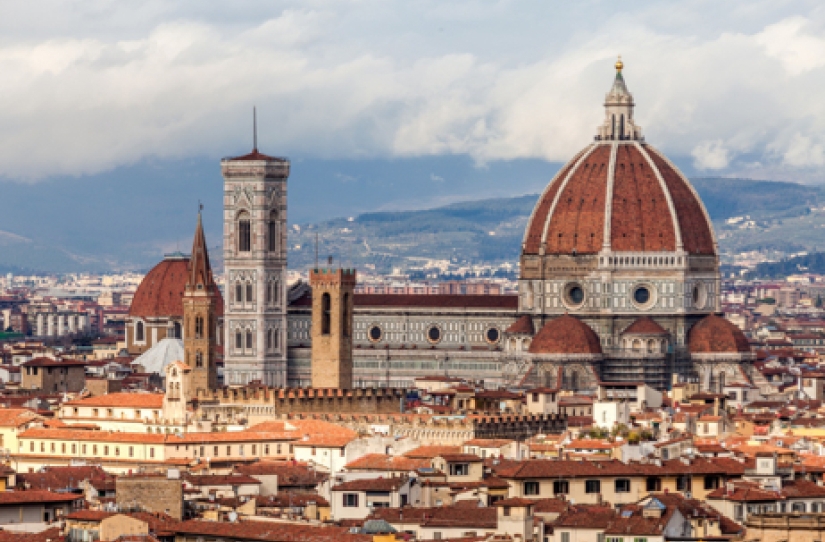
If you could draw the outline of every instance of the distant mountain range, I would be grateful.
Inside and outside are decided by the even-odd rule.
[[[290,267],[302,269],[314,263],[316,235],[321,259],[331,255],[344,264],[386,272],[395,267],[418,267],[426,259],[479,263],[516,262],[524,230],[540,190],[558,166],[538,161],[513,162],[479,169],[466,161],[439,158],[425,162],[386,161],[354,180],[341,173],[354,169],[353,163],[334,162],[294,168],[290,183],[290,217],[300,222],[290,227]],[[199,161],[170,170],[145,164],[118,172],[117,183],[105,176],[32,185],[3,183],[0,204],[0,273],[146,270],[161,259],[163,252],[189,251],[198,198],[206,202],[205,229],[216,268],[221,268],[221,178],[216,164]],[[825,250],[825,191],[819,187],[788,183],[719,178],[699,178],[692,181],[713,218],[723,254],[754,250],[784,253]],[[494,196],[420,210],[390,210],[358,213],[346,210],[411,207],[417,203],[468,199],[468,194]],[[518,193],[535,192],[515,197],[500,196],[502,192]],[[320,220],[314,217],[336,215],[344,217]],[[427,171],[444,172],[448,180]]]
[[[303,225],[291,232],[290,263],[297,267],[308,267],[314,260],[316,234],[321,256],[329,254],[357,266],[372,264],[385,273],[393,267],[418,266],[423,258],[449,260],[454,262],[489,263],[517,260],[525,227],[538,197],[534,194],[515,198],[499,198],[453,204],[423,211],[367,213],[348,219],[338,219]],[[825,247],[825,192],[821,188],[788,183],[721,178],[700,178],[691,181],[703,200],[714,223],[723,255],[755,250],[789,253]],[[733,224],[727,223],[732,217],[742,217]]]

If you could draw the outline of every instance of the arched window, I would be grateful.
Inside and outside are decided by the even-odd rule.
[[[280,298],[279,291],[280,293],[280,289],[279,282],[275,280],[272,284],[272,291],[273,291],[272,295],[273,301],[274,303],[278,303]]]
[[[138,341],[145,341],[145,337],[144,326],[143,322],[138,321],[136,324],[135,329],[135,340]]]
[[[248,213],[244,211],[238,215],[238,250],[241,252],[251,252],[251,230],[250,217]]]
[[[251,330],[247,330],[246,333],[246,348],[250,350],[252,350],[253,346],[253,335]]]
[[[203,367],[203,355],[201,351],[197,351],[195,358],[195,363],[196,367],[200,368]]]
[[[321,315],[322,320],[321,325],[321,333],[324,335],[330,335],[331,319],[331,298],[329,293],[323,293],[321,302],[322,304],[321,310],[322,314]]]
[[[350,294],[346,293],[343,297],[343,334],[346,338],[351,336],[351,319]]]
[[[269,350],[273,350],[274,348],[274,337],[275,333],[273,329],[269,329],[267,333],[267,349]]]
[[[278,216],[277,211],[272,211],[270,214],[268,224],[268,249],[270,252],[274,252],[278,251],[279,242],[278,227]]]
[[[243,350],[242,333],[239,329],[237,332],[236,330],[235,341],[235,347],[237,351]]]
[[[278,349],[279,347],[279,337],[280,333],[278,329],[274,329],[273,331],[272,329],[273,339],[273,349]]]
[[[253,286],[251,283],[247,283],[246,288],[246,302],[248,303],[252,303],[253,301]]]
[[[241,283],[240,282],[236,284],[235,291],[235,301],[238,303],[243,303],[243,287]]]
[[[199,316],[195,318],[195,339],[199,339],[203,338],[203,317]]]

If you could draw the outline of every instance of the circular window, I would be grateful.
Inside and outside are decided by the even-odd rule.
[[[383,336],[383,331],[380,326],[374,325],[369,328],[368,333],[368,337],[371,342],[380,342]]]
[[[636,308],[640,310],[650,310],[656,303],[656,291],[650,284],[641,284],[632,289],[631,296],[631,300]]]
[[[585,296],[585,292],[583,287],[577,283],[571,283],[565,286],[563,299],[565,304],[568,308],[577,308],[584,304]]]
[[[486,330],[485,338],[487,342],[493,344],[498,343],[500,339],[501,335],[500,330],[495,327],[491,327]]]
[[[427,333],[427,340],[432,343],[439,343],[442,339],[442,333],[440,327],[436,325],[433,325],[428,328]]]

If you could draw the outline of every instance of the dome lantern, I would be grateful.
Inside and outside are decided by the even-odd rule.
[[[634,103],[632,94],[628,90],[622,74],[624,65],[620,55],[615,65],[616,73],[613,84],[605,99],[605,120],[598,130],[595,140],[643,140],[641,129],[634,121],[633,114]]]

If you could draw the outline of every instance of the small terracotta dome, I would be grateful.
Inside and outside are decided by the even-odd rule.
[[[601,355],[602,351],[599,337],[587,324],[575,317],[565,314],[546,323],[530,344],[529,352],[533,354],[580,354]]]
[[[165,317],[183,317],[183,296],[189,273],[189,258],[183,255],[172,255],[159,263],[144,277],[135,293],[129,312],[129,316],[142,318]],[[217,315],[223,315],[223,301],[219,290],[215,287],[218,299],[216,309]]]
[[[532,318],[528,315],[523,315],[507,328],[505,333],[515,335],[522,335],[524,334],[532,336],[535,332]]]
[[[638,319],[629,326],[623,331],[623,334],[654,335],[668,335],[668,332],[660,325],[651,318],[646,316]]]
[[[701,320],[690,329],[689,340],[689,351],[694,354],[717,353],[750,353],[751,351],[748,339],[738,327],[724,318],[711,314]]]

